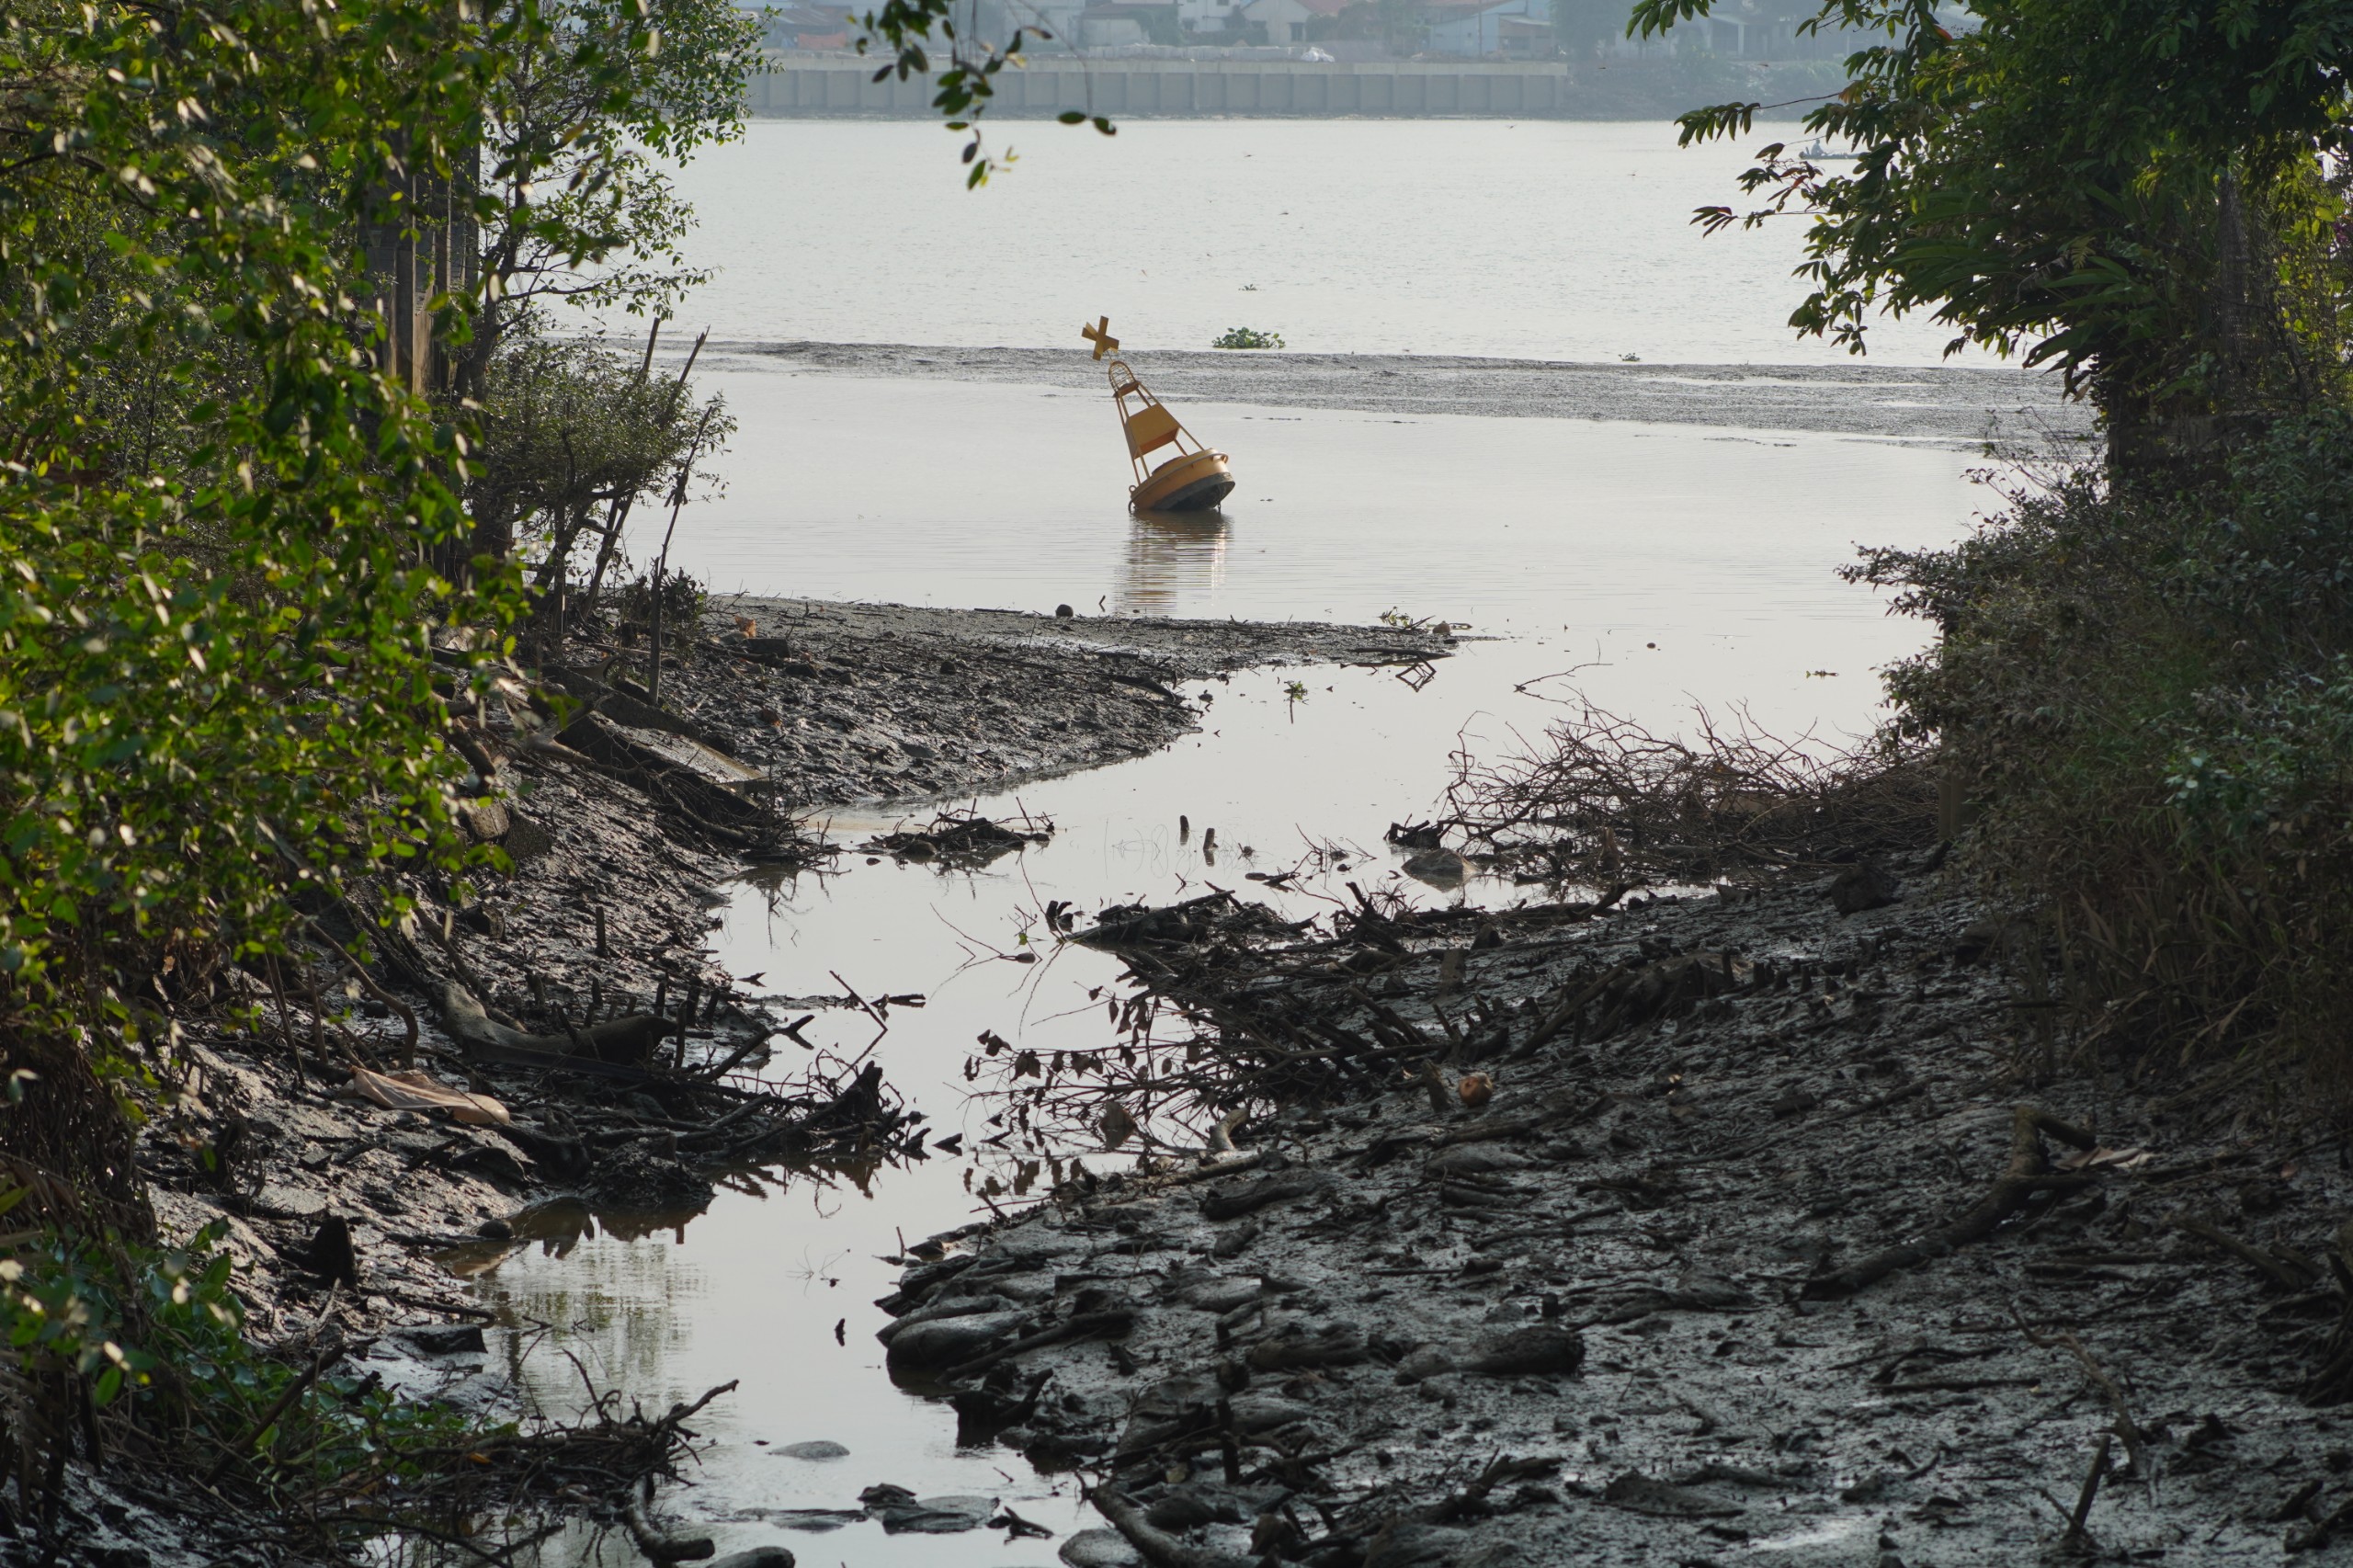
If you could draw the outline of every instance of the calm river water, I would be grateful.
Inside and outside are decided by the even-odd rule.
[[[1677,363],[1815,363],[1844,358],[1836,348],[1794,339],[1783,325],[1802,291],[1789,275],[1802,252],[1802,218],[1705,239],[1688,222],[1696,207],[1739,202],[1735,179],[1756,146],[1788,136],[1794,125],[1764,125],[1743,142],[1681,150],[1668,123],[1465,120],[1165,120],[1128,121],[1109,139],[1089,130],[1013,120],[991,128],[991,143],[1021,158],[981,193],[966,192],[951,132],[916,122],[760,121],[742,142],[702,156],[679,182],[704,219],[690,258],[721,270],[681,317],[724,338],[1061,347],[1074,345],[1077,322],[1108,312],[1130,348],[1198,347],[1235,324],[1279,333],[1292,349]],[[1877,332],[1871,358],[1893,364],[1936,364],[1950,334],[1913,320]]]
[[[997,960],[1046,900],[1169,899],[1244,869],[1202,862],[1200,828],[1271,869],[1325,840],[1355,846],[1348,876],[1394,878],[1381,829],[1436,802],[1456,750],[1492,753],[1529,741],[1574,692],[1668,726],[1692,703],[1743,704],[1782,731],[1860,732],[1873,716],[1873,668],[1918,646],[1923,633],[1834,574],[1859,541],[1917,544],[1954,538],[1987,500],[1955,451],[1814,435],[1540,419],[1422,418],[1208,404],[1178,411],[1243,476],[1222,518],[1142,522],[1124,512],[1126,472],[1106,400],[1041,388],[763,370],[745,358],[715,372],[741,421],[722,499],[688,511],[673,559],[717,589],[1120,614],[1369,619],[1390,608],[1470,624],[1477,636],[1419,692],[1378,671],[1306,671],[1307,700],[1286,699],[1288,672],[1251,671],[1217,686],[1208,730],[1159,755],[980,803],[1053,817],[1053,843],[970,877],[847,858],[843,874],[738,895],[714,935],[726,963],[776,993],[926,992],[878,1047],[894,1085],[941,1128],[990,1131],[961,1071],[982,1029],[1032,1046],[1097,1041],[1116,960],[1074,948],[1029,967]],[[1152,344],[1194,345],[1238,320],[1327,349],[1799,361],[1810,354],[1781,333],[1790,240],[1700,242],[1683,222],[1737,160],[1676,153],[1669,126],[1411,122],[1142,122],[1110,141],[1025,124],[1016,172],[977,197],[956,189],[949,140],[907,124],[769,123],[688,176],[706,221],[695,255],[727,270],[699,300],[719,337],[1060,344],[1081,320],[1111,312],[1148,380]],[[812,1564],[1051,1563],[1057,1542],[887,1536],[867,1522],[813,1536],[786,1530],[784,1510],[851,1507],[869,1483],[999,1498],[1060,1531],[1083,1523],[1072,1489],[997,1451],[957,1452],[949,1414],[892,1388],[873,1337],[899,1246],[980,1212],[973,1166],[943,1158],[858,1184],[794,1177],[760,1198],[732,1192],[686,1225],[635,1235],[627,1224],[515,1255],[481,1280],[484,1299],[562,1329],[570,1349],[650,1405],[743,1380],[700,1423],[714,1441],[700,1471],[663,1506],[736,1548],[781,1540]],[[564,1561],[635,1562],[627,1540],[579,1531],[557,1544]],[[572,1369],[542,1348],[525,1373],[552,1404],[573,1397]],[[782,1457],[781,1446],[823,1437],[851,1450],[830,1462]],[[824,1028],[855,1052],[873,1032],[829,1014]],[[1173,230],[1139,222],[1143,210],[1186,213]],[[882,824],[844,816],[845,836]]]

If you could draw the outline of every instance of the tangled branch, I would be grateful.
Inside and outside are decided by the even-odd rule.
[[[1542,751],[1488,763],[1461,755],[1448,796],[1452,823],[1512,865],[1544,865],[1552,880],[1608,887],[1633,881],[1702,881],[1834,864],[1870,854],[1927,846],[1935,837],[1937,790],[1928,744],[1881,735],[1848,750],[1824,748],[1810,733],[1784,740],[1737,709],[1729,726],[1699,708],[1690,738],[1655,735],[1633,721],[1582,702],[1574,716],[1549,726]]]

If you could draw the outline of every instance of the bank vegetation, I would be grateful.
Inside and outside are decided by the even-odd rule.
[[[2105,452],[2097,463],[2020,470],[2006,481],[2006,507],[1950,551],[1870,550],[1850,573],[1938,632],[1930,648],[1886,673],[1892,719],[1855,776],[1882,794],[1891,760],[1910,767],[1989,893],[2010,913],[2022,956],[2048,976],[2085,1058],[2151,1072],[2219,1066],[2302,1104],[2315,1074],[2334,1112],[2353,1104],[2353,1067],[2342,1047],[2353,789],[2353,207],[2346,74],[2353,7],[2313,0],[2224,5],[2158,0],[1980,0],[1958,13],[1875,0],[1828,0],[1812,25],[1859,28],[1880,40],[1847,61],[1847,84],[1803,121],[1814,157],[1768,142],[1740,182],[1746,202],[1699,210],[1706,230],[1808,223],[1795,331],[1864,349],[1879,312],[1926,314],[1967,346],[2047,369],[2098,411]],[[1740,747],[1703,746],[1668,768],[1670,790],[1743,801]],[[1559,756],[1531,765],[1546,782],[1593,781],[1597,756],[1626,763],[1606,731],[1570,725]],[[1763,104],[1732,101],[1683,118],[1686,142],[1751,134]],[[1641,0],[1631,27],[1648,36],[1709,12],[1711,0]],[[1714,839],[1737,845],[1759,808],[1750,800]],[[1800,811],[1824,804],[1818,778],[1781,792]],[[1489,803],[1526,800],[1530,776],[1498,781]]]
[[[586,597],[660,596],[619,543],[631,507],[680,501],[729,425],[722,406],[655,362],[654,328],[699,276],[682,258],[690,217],[665,169],[740,131],[745,76],[757,60],[756,18],[721,0],[21,0],[0,8],[0,1523],[53,1551],[68,1471],[133,1455],[115,1474],[191,1506],[266,1520],[281,1548],[315,1553],[468,1513],[501,1485],[667,1462],[677,1422],[605,1420],[590,1435],[504,1431],[345,1379],[305,1346],[256,1341],[216,1233],[163,1235],[135,1153],[142,1122],[173,1113],[191,1088],[190,1029],[251,1027],[295,962],[324,955],[355,984],[415,932],[419,887],[456,892],[510,866],[462,824],[484,786],[463,722]],[[924,34],[944,6],[901,0],[884,40]],[[631,324],[611,341],[585,328],[595,318]],[[231,1151],[192,1142],[199,1165]]]

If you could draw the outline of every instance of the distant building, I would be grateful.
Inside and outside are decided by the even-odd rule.
[[[1355,0],[1246,0],[1238,9],[1248,27],[1262,33],[1264,41],[1273,46],[1302,43],[1329,36],[1340,15]]]
[[[1083,30],[1082,18],[1086,7],[1084,0],[1047,0],[1042,4],[1022,6],[1017,25],[1027,30],[1025,48],[1039,49],[1036,38],[1040,28],[1051,40],[1051,46],[1043,51],[1051,53],[1055,48],[1076,49]],[[980,32],[976,36],[992,40],[1001,40],[1008,35],[1002,26],[996,32]]]
[[[1438,54],[1472,58],[1539,56],[1552,53],[1555,42],[1550,0],[1428,0],[1424,8],[1429,23],[1430,51]]]
[[[771,48],[808,51],[836,51],[849,48],[851,7],[805,2],[767,8],[763,17],[763,41]]]
[[[1101,0],[1088,6],[1078,16],[1077,44],[1089,49],[1151,43],[1174,45],[1182,41],[1178,24],[1179,0]]]
[[[1238,34],[1244,25],[1239,0],[1177,0],[1177,16],[1180,26],[1186,33],[1211,35]]]

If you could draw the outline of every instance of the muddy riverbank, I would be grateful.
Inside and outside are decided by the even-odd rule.
[[[822,805],[999,792],[1022,782],[1145,755],[1196,727],[1204,712],[1173,687],[1256,665],[1352,665],[1410,669],[1449,655],[1455,640],[1448,628],[1184,620],[1107,615],[1089,604],[1066,616],[727,596],[712,600],[715,634],[696,654],[699,677],[679,696],[677,708],[745,759],[786,778],[801,801]]]
[[[1183,1099],[1188,1065],[1221,1040],[1234,1061],[1299,1072],[1290,1107],[1230,1127],[1231,1153],[1160,1155],[1155,1174],[1070,1182],[1023,1219],[920,1250],[887,1306],[893,1375],[951,1400],[961,1440],[996,1443],[1089,1484],[1109,1523],[1067,1545],[1070,1563],[1461,1565],[1515,1562],[1974,1564],[2033,1561],[2063,1548],[2104,1560],[2264,1562],[2332,1544],[2347,1519],[2343,1215],[2353,1197],[2341,1139],[2267,1117],[2245,1075],[2138,1085],[2103,1070],[2051,1074],[2038,1018],[2001,960],[2013,939],[1919,858],[1864,892],[1795,881],[1753,896],[1346,917],[1301,930],[1211,900],[1109,932],[1142,993],[1189,1007],[1204,1044],[1122,1078],[1118,1062],[1055,1063],[998,1083],[1045,1134],[1077,1147]]]
[[[810,1547],[812,1528],[970,1544],[985,1524],[1073,1563],[1497,1564],[1517,1562],[1956,1564],[2029,1559],[2073,1540],[2113,1558],[2270,1562],[2352,1522],[2336,1399],[2353,1383],[2338,1224],[2353,1197],[2339,1142],[2268,1111],[2250,1075],[2136,1085],[2100,1065],[2053,1072],[2022,948],[1922,855],[1899,856],[1886,879],[1795,880],[1727,897],[1445,896],[1481,868],[1405,829],[1389,855],[1207,862],[1183,906],[1029,910],[1023,937],[1117,958],[1130,981],[1084,996],[1093,1025],[1074,1050],[975,1042],[961,1138],[923,1116],[867,1058],[798,1032],[812,1016],[885,1023],[921,995],[774,994],[782,975],[731,972],[711,941],[723,885],[831,864],[808,812],[905,812],[899,858],[960,854],[955,797],[1153,749],[1204,718],[1177,687],[1258,663],[1358,662],[1405,671],[1448,652],[1436,630],[1149,621],[747,599],[722,601],[651,693],[643,631],[574,642],[452,722],[481,763],[466,820],[515,862],[471,888],[420,884],[415,930],[363,980],[332,952],[236,981],[255,1024],[190,1028],[191,1091],[148,1130],[142,1155],[167,1234],[222,1225],[257,1341],[502,1419],[532,1403],[510,1355],[536,1328],[468,1283],[523,1256],[684,1224],[715,1188],[803,1173],[863,1187],[887,1165],[950,1156],[978,1207],[1053,1191],[1033,1212],[911,1246],[881,1358],[903,1387],[933,1399],[938,1438],[1013,1495],[918,1497],[893,1449],[812,1475],[813,1504],[730,1499],[745,1457],[710,1453],[651,1509],[654,1528],[752,1547]],[[143,1500],[127,1514],[101,1474],[76,1494],[95,1545],[208,1562]],[[435,1088],[494,1100],[505,1123],[369,1100],[353,1066],[397,1072],[410,1047]],[[550,1562],[630,1550],[612,1487],[566,1500],[585,1525]],[[651,1051],[592,1066],[533,1059],[656,1019]],[[849,1354],[861,1336],[813,1280],[821,1346]],[[794,1413],[778,1441],[827,1447],[838,1412]],[[787,781],[790,799],[731,787],[729,765]],[[1326,901],[1257,909],[1302,877]],[[892,1246],[871,1215],[842,1244]],[[1083,1487],[1101,1522],[1068,1515]]]
[[[518,665],[481,699],[449,686],[450,744],[473,767],[457,812],[469,835],[506,856],[465,879],[396,878],[320,905],[296,958],[225,971],[185,1017],[170,1082],[142,1132],[139,1158],[167,1245],[217,1231],[252,1340],[271,1353],[496,1423],[529,1414],[511,1361],[482,1332],[498,1326],[468,1283],[518,1253],[683,1222],[726,1183],[757,1188],[764,1170],[865,1171],[928,1154],[926,1118],[899,1098],[881,1064],[819,1048],[798,1033],[816,1012],[885,1017],[923,997],[841,993],[779,999],[715,962],[708,937],[730,883],[824,862],[833,846],[809,831],[811,811],[851,802],[910,808],[909,855],[963,854],[975,846],[927,835],[936,801],[1150,751],[1199,723],[1202,710],[1171,687],[1253,665],[1352,661],[1408,668],[1449,652],[1443,630],[1161,622],[745,599],[718,605],[688,639],[667,635],[659,701],[649,686],[650,628],[607,628]],[[127,1512],[98,1473],[81,1477],[64,1503],[97,1549],[210,1562],[205,1530],[249,1526],[199,1494],[153,1493]],[[371,917],[393,896],[414,900],[415,914],[387,933]],[[596,1515],[619,1507],[614,1492],[574,1498]]]

